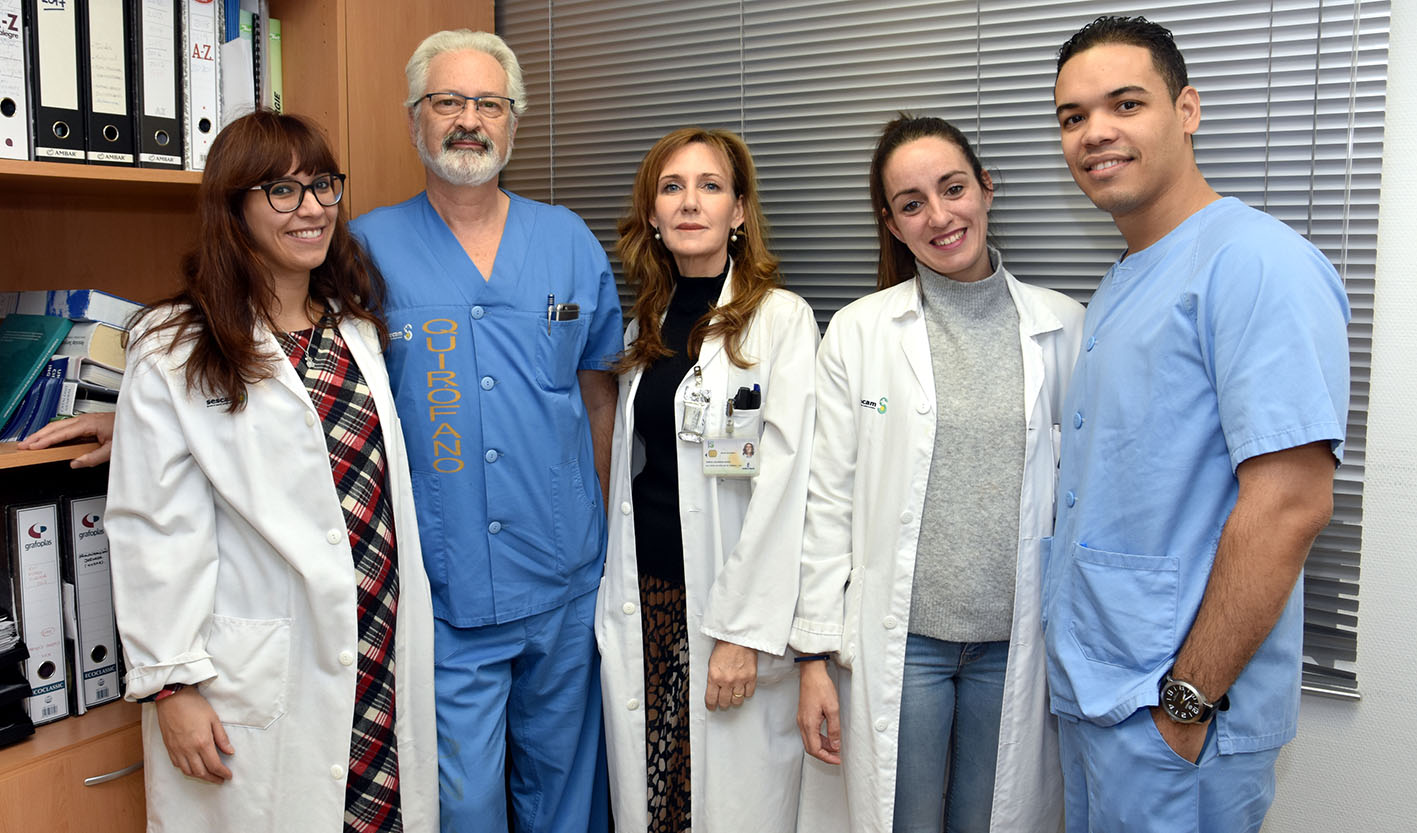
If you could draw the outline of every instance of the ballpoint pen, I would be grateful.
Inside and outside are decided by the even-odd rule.
[[[554,294],[549,293],[547,297],[547,333],[549,336],[555,309],[555,303]]]

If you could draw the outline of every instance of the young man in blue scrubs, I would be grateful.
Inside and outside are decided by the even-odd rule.
[[[605,544],[604,499],[616,390],[609,368],[621,346],[621,311],[607,256],[584,223],[567,209],[538,203],[498,189],[497,178],[509,156],[518,120],[527,103],[516,57],[496,35],[463,30],[436,33],[420,44],[407,65],[409,131],[427,171],[425,192],[403,203],[373,211],[353,224],[389,283],[387,313],[393,340],[386,357],[407,444],[424,557],[433,589],[441,812],[443,831],[505,831],[504,750],[511,749],[513,813],[519,833],[605,830],[608,816],[601,752],[601,705],[592,621]]]
[[[1257,831],[1273,797],[1277,750],[1295,734],[1299,700],[1302,624],[1301,571],[1311,543],[1331,515],[1333,471],[1342,454],[1348,405],[1347,301],[1339,278],[1321,253],[1283,223],[1213,191],[1195,164],[1191,141],[1200,124],[1200,101],[1169,31],[1141,18],[1100,18],[1077,33],[1060,49],[1054,95],[1064,154],[1074,179],[1095,205],[1111,214],[1128,247],[1104,278],[1087,311],[1082,348],[1065,406],[1056,529],[1043,587],[1051,704],[1059,716],[1069,831]]]

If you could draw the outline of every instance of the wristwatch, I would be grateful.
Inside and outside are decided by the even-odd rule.
[[[1222,696],[1217,703],[1208,702],[1204,695],[1191,683],[1173,678],[1169,671],[1163,679],[1160,686],[1160,706],[1172,721],[1185,724],[1193,724],[1202,723],[1210,719],[1215,711],[1228,709],[1228,695]]]

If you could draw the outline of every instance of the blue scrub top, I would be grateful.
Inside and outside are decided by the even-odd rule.
[[[1158,681],[1170,668],[1200,605],[1223,526],[1237,499],[1236,466],[1250,457],[1324,440],[1341,461],[1348,403],[1347,298],[1339,278],[1323,254],[1287,226],[1231,197],[1209,204],[1150,247],[1113,264],[1087,309],[1081,350],[1061,418],[1063,434],[1055,536],[1044,574],[1044,618],[1052,710],[1109,725],[1158,702]],[[1220,750],[1227,753],[1273,748],[1292,738],[1297,720],[1302,640],[1302,581],[1271,633],[1229,691],[1231,710],[1216,714]]]
[[[452,625],[467,627],[512,621],[559,606],[596,588],[602,569],[606,534],[603,504],[596,474],[589,426],[577,379],[578,370],[609,370],[621,348],[621,312],[613,276],[605,252],[582,220],[565,208],[538,203],[509,193],[511,204],[490,280],[485,280],[424,194],[360,217],[352,225],[388,282],[387,311],[392,340],[386,359],[407,447],[423,553],[432,588],[435,615]],[[579,304],[579,318],[547,322],[548,295],[557,303]]]

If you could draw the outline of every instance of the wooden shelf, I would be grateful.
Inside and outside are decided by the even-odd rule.
[[[95,707],[81,716],[72,716],[36,728],[36,733],[26,740],[0,750],[0,771],[8,771],[18,766],[35,764],[50,756],[62,753],[66,748],[119,732],[139,723],[141,719],[141,704],[121,700]]]
[[[17,442],[0,443],[0,469],[6,469],[37,465],[52,462],[72,460],[99,447],[97,443],[84,443],[55,446],[38,450],[19,450]]]
[[[0,160],[0,191],[30,193],[120,196],[175,194],[193,194],[201,181],[201,172],[46,162]]]

